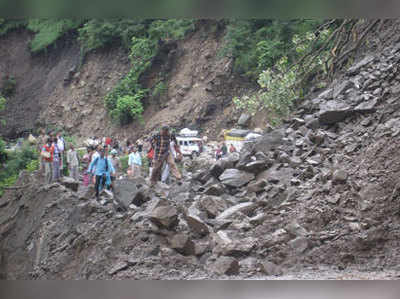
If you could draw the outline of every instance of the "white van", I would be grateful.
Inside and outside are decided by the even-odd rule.
[[[201,151],[200,148],[199,143],[203,140],[197,137],[183,136],[176,136],[176,137],[180,150],[184,156],[189,156],[192,158],[197,157],[199,156]]]

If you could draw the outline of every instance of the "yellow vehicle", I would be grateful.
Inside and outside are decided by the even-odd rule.
[[[249,130],[237,129],[232,129],[224,132],[224,139],[226,144],[228,148],[232,144],[239,152],[245,143],[254,141],[254,140],[262,136],[261,134],[253,132]]]

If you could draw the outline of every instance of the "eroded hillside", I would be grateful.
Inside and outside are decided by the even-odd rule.
[[[64,128],[69,134],[81,137],[110,134],[120,138],[138,136],[166,123],[177,127],[187,125],[198,127],[202,126],[203,130],[214,133],[230,123],[235,116],[232,110],[231,101],[233,96],[243,94],[252,84],[235,76],[232,71],[232,59],[218,55],[222,42],[221,32],[211,31],[209,24],[206,22],[183,40],[164,43],[161,47],[160,53],[155,57],[151,67],[141,77],[141,83],[149,89],[156,83],[155,79],[161,74],[166,78],[166,90],[160,99],[147,98],[144,103],[145,109],[143,120],[121,127],[112,123],[104,106],[104,96],[117,85],[118,81],[128,73],[131,65],[127,51],[120,47],[108,47],[91,52],[85,58],[82,65],[79,45],[75,38],[70,34],[57,41],[56,47],[39,54],[31,54],[28,47],[33,35],[24,30],[14,31],[0,38],[0,73],[14,77],[16,82],[16,92],[9,100],[2,114],[6,121],[6,126],[1,128],[1,133],[10,138],[42,128]]]

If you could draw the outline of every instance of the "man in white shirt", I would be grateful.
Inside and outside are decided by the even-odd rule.
[[[70,148],[68,152],[67,153],[67,162],[69,167],[70,175],[74,180],[78,181],[79,179],[79,160],[78,155],[73,145],[70,145]]]
[[[56,136],[57,136],[57,144],[59,151],[60,161],[61,159],[60,166],[60,176],[63,176],[64,159],[65,143],[64,138],[62,137],[60,132],[58,132]]]

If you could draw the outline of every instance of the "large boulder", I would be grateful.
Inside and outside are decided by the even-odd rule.
[[[251,115],[244,113],[242,113],[238,121],[238,125],[246,128],[250,125],[251,119]]]
[[[273,167],[267,170],[262,172],[258,175],[257,176],[257,180],[266,180],[267,182],[274,183],[274,184],[279,183],[283,184],[290,185],[290,181],[293,177],[294,170],[292,168],[288,167],[281,167],[280,169],[279,165],[274,165]]]
[[[229,208],[229,203],[224,199],[220,197],[216,196],[205,196],[199,201],[199,205],[202,210],[206,212],[208,217],[210,218],[214,218],[218,215],[224,211]]]
[[[337,169],[339,170],[335,170],[333,174],[333,182],[338,183],[343,183],[347,181],[348,175],[346,171],[342,169]]]
[[[361,68],[362,68],[367,65],[371,63],[375,60],[375,57],[371,55],[369,55],[360,61],[356,63],[351,67],[347,71],[349,75],[355,75],[360,72]]]
[[[137,190],[136,195],[135,193],[132,199],[132,203],[136,205],[136,206],[140,206],[149,201],[151,197],[150,194],[150,188],[146,186],[143,186]]]
[[[375,98],[368,101],[364,101],[354,108],[354,111],[359,112],[373,112],[377,109],[375,107],[379,101]]]
[[[309,246],[309,242],[307,238],[303,237],[298,237],[292,240],[288,243],[291,248],[296,252],[300,254],[305,252],[308,248]]]
[[[244,171],[252,173],[256,175],[261,172],[267,169],[272,166],[273,162],[273,161],[268,159],[266,160],[253,161],[239,167],[239,169]]]
[[[334,85],[333,90],[333,98],[335,99],[349,88],[354,84],[350,81],[344,81],[338,84]]]
[[[225,185],[232,187],[241,187],[247,184],[255,178],[254,174],[238,170],[239,169],[226,169],[219,178],[221,182]]]
[[[250,254],[253,249],[256,245],[256,240],[250,237],[245,239],[235,240],[230,239],[227,234],[223,231],[219,231],[214,237],[215,247],[213,251],[214,253],[226,256],[242,257]]]
[[[271,276],[279,276],[283,275],[283,271],[282,268],[271,262],[267,261],[266,261],[262,263],[261,264],[261,269],[264,274]]]
[[[252,202],[245,202],[236,205],[230,208],[229,208],[220,214],[216,217],[216,220],[223,220],[228,219],[233,216],[237,213],[240,212],[245,212],[243,213],[249,212],[256,209],[257,208],[257,204]]]
[[[186,221],[190,229],[196,234],[203,236],[203,235],[207,235],[209,233],[209,229],[208,227],[201,218],[201,213],[198,209],[194,203],[190,208],[186,210],[184,214],[184,218]]]
[[[177,226],[179,222],[178,217],[178,212],[176,208],[172,206],[168,205],[164,205],[166,206],[159,206],[154,209],[150,214],[150,220],[160,228],[173,229]]]
[[[188,235],[184,234],[178,234],[169,239],[169,242],[172,249],[174,249],[183,255],[195,255],[195,246],[194,242],[190,239]]]
[[[117,202],[123,207],[127,210],[132,203],[133,203],[133,199],[134,199],[138,191],[138,189],[135,183],[130,179],[121,179],[123,180],[119,180],[115,181],[114,186],[114,197]],[[136,202],[135,205],[137,205]]]
[[[257,193],[263,191],[264,191],[264,189],[267,185],[268,184],[266,180],[259,180],[251,183],[247,186],[247,190],[250,192],[254,192]]]
[[[223,173],[226,169],[233,168],[240,158],[238,153],[233,153],[219,160],[211,166],[210,171],[211,175],[217,178]]]
[[[71,191],[77,192],[79,187],[79,182],[70,177],[65,177],[65,176],[60,179],[60,183],[67,188],[73,190]]]
[[[343,121],[352,111],[351,107],[345,103],[338,101],[334,100],[330,100],[332,101],[325,102],[320,105],[319,120],[320,124],[335,124],[335,123]]]
[[[253,150],[254,153],[258,152],[262,152],[267,155],[268,155],[269,152],[273,151],[283,144],[284,142],[284,134],[285,134],[283,129],[278,129],[268,133],[257,139],[258,140],[254,143]]]
[[[212,271],[217,274],[222,275],[238,275],[239,273],[240,267],[239,263],[235,258],[231,257],[221,256],[223,257],[218,258],[211,266]]]
[[[224,194],[225,192],[223,187],[219,184],[215,184],[210,186],[205,189],[204,194],[214,196],[220,196]]]

